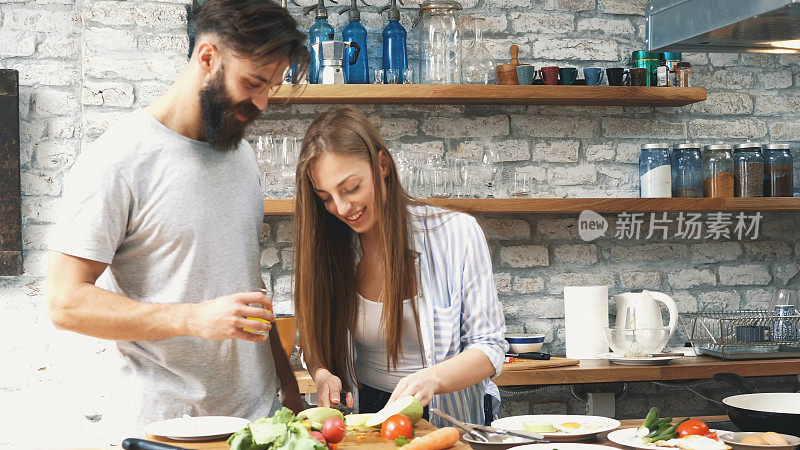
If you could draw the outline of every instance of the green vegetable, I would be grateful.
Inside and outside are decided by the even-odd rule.
[[[636,435],[640,437],[646,436],[651,432],[653,423],[658,419],[659,409],[656,407],[652,407],[647,414],[646,418],[642,424],[637,430]]]
[[[395,445],[398,446],[403,446],[409,443],[406,437],[404,436],[400,436],[394,440]]]
[[[234,434],[228,442],[233,450],[326,450],[326,446],[310,435],[309,431],[303,424],[301,420],[296,418],[289,409],[283,408],[272,417],[264,417],[250,422],[246,428]]]
[[[647,436],[648,437],[653,437],[662,434],[670,427],[671,427],[671,418],[669,421],[660,423],[660,424],[654,426],[651,431]]]
[[[688,419],[688,418],[682,420],[676,424],[669,427],[661,434],[651,437],[645,439],[650,443],[662,440],[668,440],[677,437],[678,433],[676,431],[677,427]]]

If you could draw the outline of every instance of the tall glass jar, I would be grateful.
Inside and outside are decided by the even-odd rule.
[[[462,65],[462,79],[465,84],[482,84],[486,85],[495,83],[495,66],[493,56],[484,43],[482,35],[483,24],[485,19],[476,17],[471,19],[471,24],[474,30],[474,40],[464,39]]]
[[[727,198],[734,197],[734,167],[731,146],[726,144],[711,144],[704,146],[702,157],[703,159],[703,192],[705,197],[722,197]]]
[[[419,58],[419,79],[421,84],[462,84],[462,57],[461,36],[457,14],[463,8],[459,3],[453,0],[426,0],[420,6],[419,16],[414,25],[417,34]]]
[[[734,193],[736,197],[762,197],[764,193],[764,162],[760,143],[747,142],[742,144],[733,145],[734,174]]]
[[[672,193],[671,186],[671,169],[669,147],[667,143],[661,143],[657,144],[646,144],[641,146],[641,152],[639,160],[640,197],[645,198],[652,198],[671,197]]]
[[[763,146],[763,152],[765,168],[764,181],[764,195],[771,197],[789,197],[793,196],[793,160],[789,144],[767,144]]]
[[[703,197],[702,180],[702,159],[700,151],[700,144],[692,143],[682,143],[673,145],[673,150],[671,158],[672,184],[672,197],[693,198]]]

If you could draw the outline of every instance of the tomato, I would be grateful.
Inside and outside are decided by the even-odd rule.
[[[317,431],[310,431],[310,435],[316,439],[323,444],[327,444],[326,440],[324,436],[321,432]]]
[[[409,440],[412,436],[413,432],[413,425],[411,421],[407,416],[401,414],[397,414],[389,417],[381,426],[381,437],[389,440],[393,440],[402,436]]]
[[[720,440],[718,438],[718,435],[714,432],[710,432],[706,434],[703,436],[709,438],[716,440]]]
[[[689,419],[678,426],[676,430],[681,438],[690,435],[698,435],[702,436],[709,433],[709,429],[708,425],[704,422],[699,420],[693,419]]]
[[[336,444],[342,441],[346,432],[346,428],[344,422],[337,417],[330,417],[323,423],[322,432],[328,443]]]

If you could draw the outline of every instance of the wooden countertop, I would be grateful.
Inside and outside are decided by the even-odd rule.
[[[376,441],[374,436],[369,437],[370,441],[365,439],[357,443],[357,433],[349,432],[344,441],[338,445],[338,449],[342,450],[366,448],[373,448],[398,449],[393,443],[380,442]],[[197,443],[193,443],[172,441],[150,437],[150,439],[181,447],[202,450],[229,450],[229,447],[225,441],[218,441]],[[585,442],[587,443],[598,444],[628,450],[628,448],[611,442],[607,439],[607,432],[599,435],[597,439]],[[422,420],[415,425],[415,432],[423,435],[433,430],[435,427],[426,421]],[[621,428],[634,428],[640,426],[644,419],[629,419],[627,420],[621,420]],[[726,421],[730,419],[726,416],[704,416],[694,418],[709,422]],[[460,441],[459,443],[451,449],[469,449],[469,446]],[[108,447],[108,450],[117,450],[121,447]],[[82,449],[85,450],[100,450],[98,449]],[[380,436],[376,438],[380,441]],[[679,420],[683,418],[676,418]]]
[[[739,361],[725,360],[708,356],[686,357],[675,360],[664,366],[628,366],[613,364],[606,360],[581,360],[581,365],[510,372],[505,372],[493,381],[500,386],[570,384],[611,382],[654,381],[696,379],[711,378],[715,373],[728,372],[736,373],[744,377],[763,376],[794,375],[800,374],[800,359],[774,359]],[[317,391],[308,371],[298,366],[295,371],[301,393],[313,393]]]

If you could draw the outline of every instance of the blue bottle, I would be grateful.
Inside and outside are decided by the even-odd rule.
[[[389,70],[397,70],[397,83],[404,83],[405,71],[408,67],[407,62],[407,33],[405,29],[399,22],[400,18],[400,14],[396,4],[396,0],[391,0],[391,4],[380,9],[379,13],[389,10],[388,24],[382,32],[383,46],[383,54],[382,67],[384,71],[383,78],[383,82],[387,83],[387,74]]]
[[[342,41],[346,42],[351,41],[356,43],[360,49],[358,53],[354,47],[348,47],[345,51],[343,65],[344,78],[347,84],[369,84],[369,70],[367,44],[367,30],[360,22],[361,16],[357,4],[357,0],[351,0],[351,6],[342,9],[339,14],[349,11],[349,23],[344,29],[342,33]]]
[[[317,55],[312,46],[314,44],[327,41],[334,40],[334,29],[327,20],[328,16],[328,11],[324,4],[324,0],[318,0],[318,5],[313,5],[305,8],[304,14],[309,14],[311,11],[316,10],[316,21],[309,31],[309,49],[310,55],[308,80],[310,84],[318,84],[319,80],[319,72],[322,62],[321,55]]]

